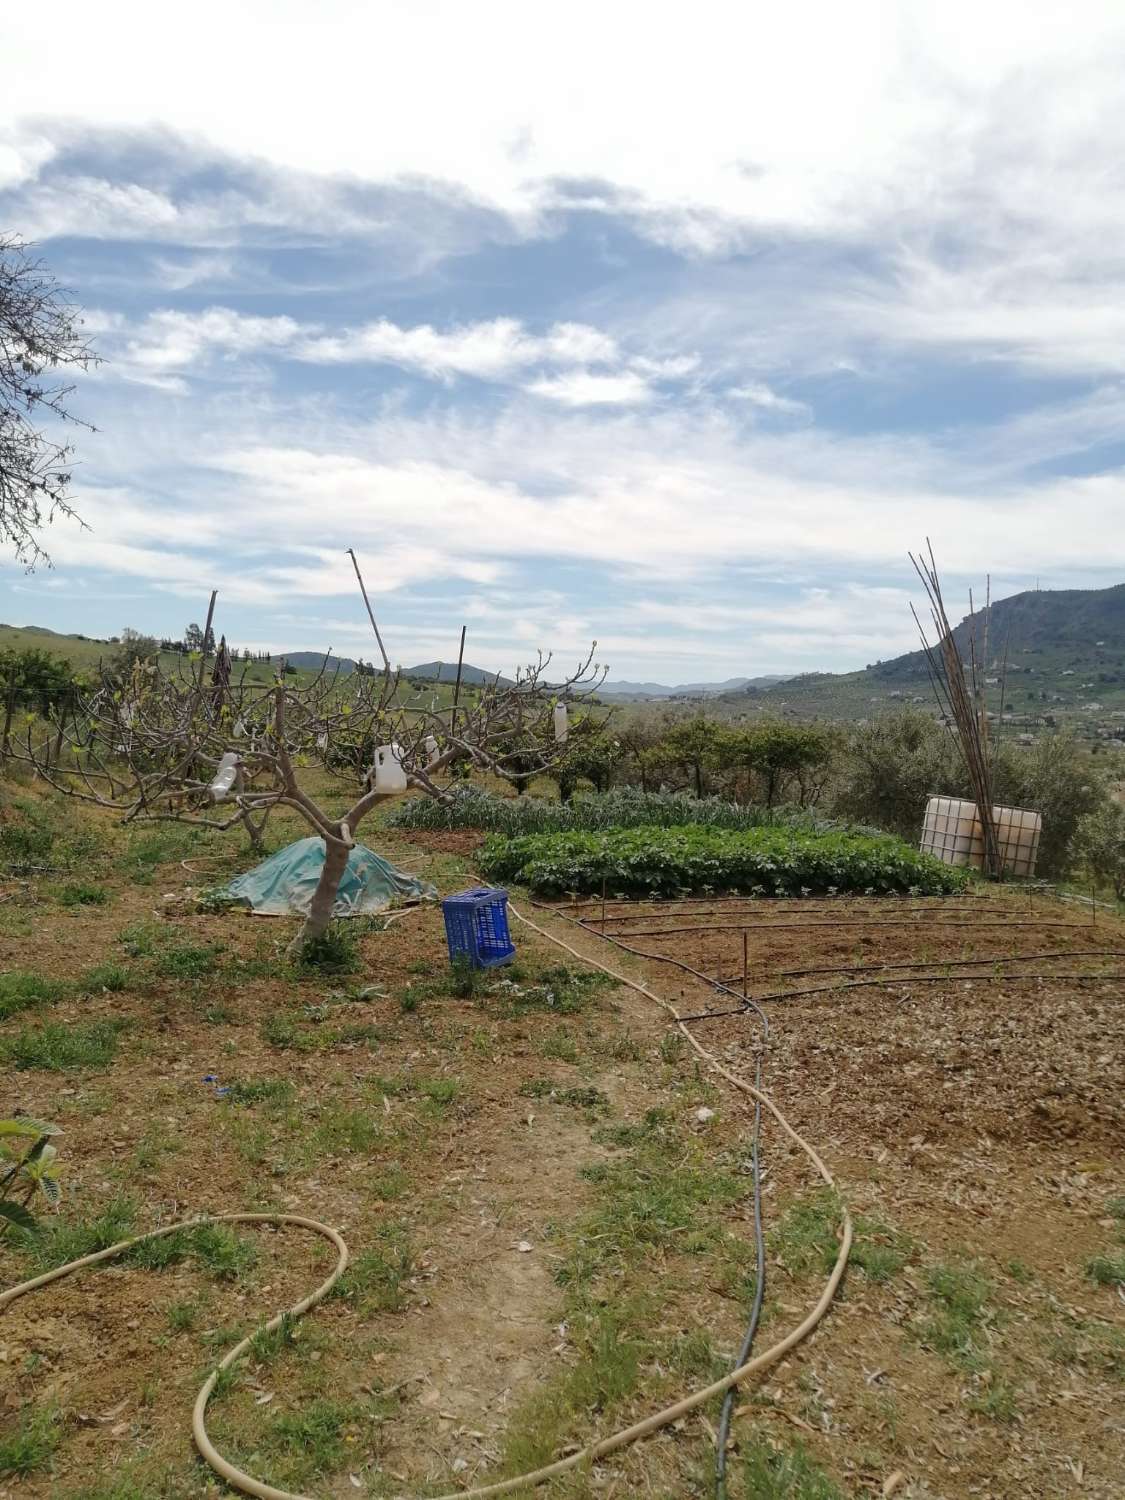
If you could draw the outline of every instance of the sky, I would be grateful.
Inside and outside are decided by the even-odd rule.
[[[931,536],[955,617],[990,573],[995,597],[1032,587],[1099,587],[1125,581],[1125,6],[1114,3],[837,3],[644,5],[252,0],[187,6],[62,0],[0,19],[0,229],[27,237],[80,306],[102,365],[79,381],[71,406],[98,429],[78,432],[73,500],[88,529],[60,519],[43,538],[55,566],[30,574],[0,558],[0,619],[105,637],[126,627],[177,637],[218,589],[217,625],[238,646],[376,654],[346,549],[355,548],[393,661],[450,660],[465,623],[470,662],[505,671],[545,650],[569,668],[593,641],[612,678],[678,682],[864,666],[917,644],[908,602],[921,598],[907,555]]]

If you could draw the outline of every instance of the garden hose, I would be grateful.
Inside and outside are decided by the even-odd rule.
[[[486,1500],[534,1486],[604,1457],[666,1427],[728,1392],[748,1377],[774,1365],[807,1337],[828,1312],[844,1273],[853,1240],[852,1219],[844,1207],[838,1255],[820,1297],[802,1321],[775,1344],[717,1380],[668,1407],[537,1470],[481,1486],[449,1492],[437,1500]],[[284,1213],[231,1213],[180,1221],[126,1240],[14,1286],[0,1294],[0,1312],[22,1296],[75,1272],[107,1261],[146,1241],[209,1223],[247,1223],[288,1224],[311,1231],[332,1242],[338,1259],[331,1273],[313,1292],[269,1320],[257,1333],[275,1330],[287,1319],[294,1322],[322,1301],[333,1289],[348,1265],[348,1249],[338,1231],[315,1219]],[[640,983],[579,952],[569,944],[509,907],[514,917],[579,960],[637,992],[671,1015],[685,1038],[706,1065],[772,1115],[786,1135],[803,1152],[827,1187],[834,1186],[833,1176],[815,1149],[798,1133],[767,1094],[726,1068],[696,1040],[671,1003]],[[260,1500],[311,1500],[305,1496],[271,1486],[234,1466],[214,1447],[206,1428],[206,1408],[221,1374],[241,1358],[254,1341],[253,1333],[231,1348],[207,1378],[195,1399],[191,1431],[200,1454],[213,1470],[235,1488]]]

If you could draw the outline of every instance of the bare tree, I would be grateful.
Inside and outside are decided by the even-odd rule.
[[[241,824],[256,849],[273,808],[293,807],[326,846],[325,864],[306,921],[292,944],[295,950],[324,931],[331,920],[342,876],[361,820],[382,800],[412,786],[433,797],[448,796],[448,774],[461,762],[511,781],[523,773],[530,753],[544,771],[566,750],[556,737],[555,709],[559,701],[582,699],[599,687],[605,672],[593,664],[594,645],[575,671],[554,686],[546,679],[551,657],[542,655],[508,682],[495,681],[453,708],[414,708],[401,703],[398,674],[388,666],[378,676],[343,675],[328,662],[312,681],[295,682],[280,668],[273,684],[252,683],[230,665],[207,674],[205,653],[169,673],[155,660],[137,663],[127,683],[107,674],[58,722],[30,725],[20,754],[56,790],[122,813],[125,820],[172,820],[226,831]],[[354,790],[343,814],[331,811],[302,785],[302,769],[317,759],[346,771]]]
[[[75,516],[69,501],[71,446],[46,432],[40,423],[74,423],[89,427],[67,409],[67,400],[75,387],[55,378],[54,372],[64,369],[87,369],[98,360],[81,334],[81,317],[40,260],[31,257],[27,244],[14,235],[0,236],[0,536],[30,568],[49,559],[39,540],[39,531],[57,515]]]

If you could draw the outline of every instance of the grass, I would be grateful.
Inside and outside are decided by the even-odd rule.
[[[0,1431],[0,1477],[26,1476],[48,1467],[61,1439],[61,1424],[57,1410],[50,1406],[27,1405],[19,1410],[11,1426]]]
[[[111,892],[103,885],[95,885],[75,882],[66,884],[59,888],[56,899],[63,907],[71,907],[87,905],[104,905],[111,899]]]
[[[377,1230],[375,1246],[359,1254],[350,1264],[334,1291],[334,1295],[351,1304],[364,1316],[376,1312],[393,1312],[401,1310],[406,1304],[405,1288],[417,1266],[405,1225],[389,1223]]]
[[[322,1398],[307,1403],[294,1412],[280,1413],[268,1423],[257,1444],[258,1451],[268,1459],[272,1459],[271,1478],[284,1486],[305,1485],[319,1476],[339,1470],[354,1453],[353,1444],[367,1414],[359,1404]]]
[[[993,1318],[990,1304],[992,1285],[976,1266],[969,1264],[940,1263],[928,1268],[925,1279],[926,1291],[931,1305],[930,1314],[917,1330],[923,1343],[955,1364],[969,1370],[984,1369],[983,1344],[986,1331]]]
[[[84,972],[75,983],[75,988],[82,994],[86,995],[106,992],[119,993],[128,990],[134,982],[134,974],[130,968],[122,964],[110,962],[95,966]]]
[[[326,931],[305,943],[300,951],[299,964],[303,969],[325,974],[342,975],[356,972],[361,966],[361,955],[355,935],[344,922],[333,922]]]
[[[181,980],[200,980],[214,973],[218,965],[218,956],[223,950],[221,945],[212,944],[202,945],[181,943],[159,948],[153,956],[152,970],[157,976]]]
[[[68,1071],[88,1067],[108,1067],[116,1054],[118,1037],[125,1023],[118,1021],[97,1021],[65,1025],[49,1023],[37,1029],[24,1029],[12,1036],[0,1037],[0,1059],[18,1070]]]
[[[1085,1268],[1087,1276],[1097,1285],[1104,1286],[1125,1285],[1125,1250],[1119,1253],[1095,1256],[1088,1261]]]
[[[64,996],[66,988],[61,982],[46,978],[38,974],[18,971],[0,974],[0,1019],[4,1019],[28,1009],[55,1002]]]
[[[810,1456],[804,1446],[799,1444],[790,1450],[777,1450],[758,1437],[741,1448],[735,1469],[741,1481],[743,1492],[755,1500],[846,1500],[845,1492]]]
[[[296,1095],[295,1087],[290,1081],[283,1079],[249,1079],[233,1081],[229,1086],[228,1100],[233,1104],[241,1104],[251,1106],[261,1104],[272,1110],[284,1109],[292,1104]]]
[[[131,1199],[118,1197],[109,1202],[95,1217],[70,1221],[58,1218],[42,1221],[37,1231],[20,1237],[18,1241],[32,1270],[37,1272],[51,1269],[71,1261],[107,1248],[131,1235],[134,1229],[134,1209]]]

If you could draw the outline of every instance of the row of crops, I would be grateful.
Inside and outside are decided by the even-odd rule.
[[[964,889],[968,876],[921,853],[896,836],[818,818],[801,808],[765,809],[679,794],[618,791],[557,803],[539,799],[498,797],[476,788],[462,788],[444,803],[422,798],[398,805],[387,821],[394,827],[418,829],[479,829],[490,833],[480,857],[487,878],[523,886],[543,896],[607,891],[624,896],[725,892],[770,896],[864,892],[941,895]]]

